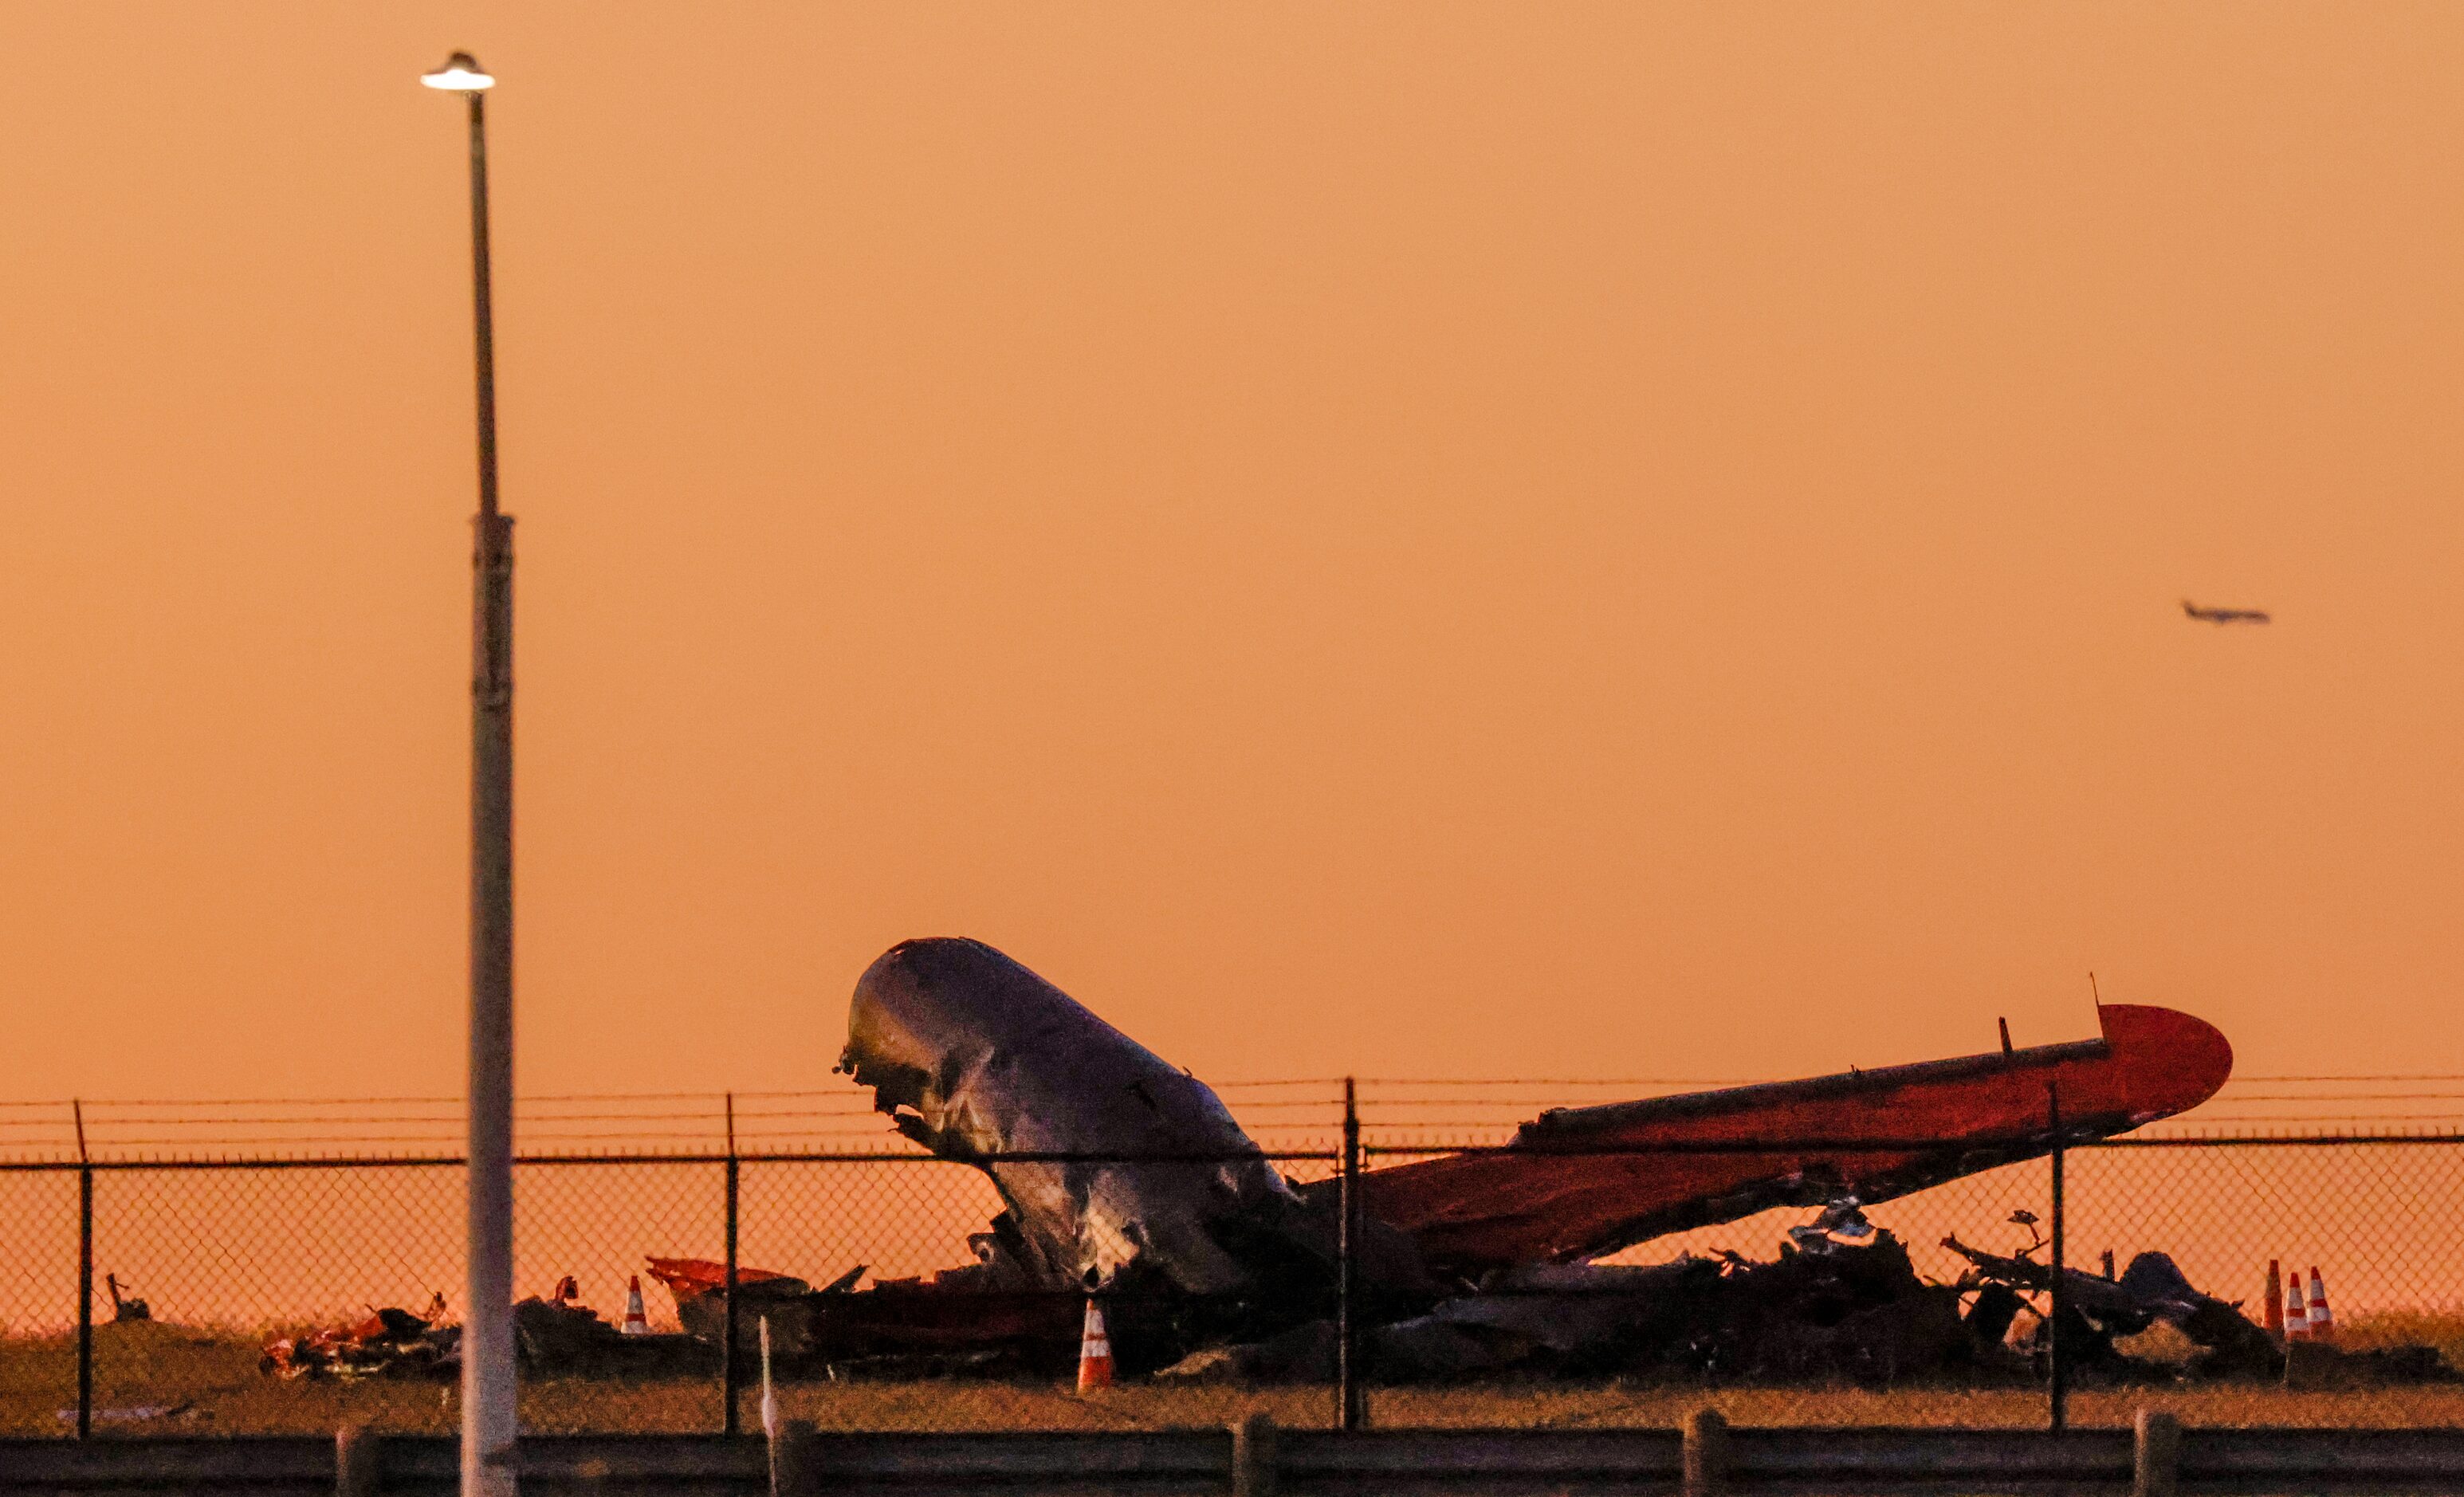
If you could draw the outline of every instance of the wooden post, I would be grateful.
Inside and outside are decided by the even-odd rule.
[[[1277,1481],[1276,1428],[1270,1416],[1263,1412],[1253,1412],[1232,1426],[1233,1464],[1231,1488],[1234,1497],[1273,1497]]]
[[[2133,1497],[2177,1497],[2181,1430],[2177,1418],[2169,1413],[2143,1408],[2137,1412],[2135,1423]]]
[[[772,1497],[819,1497],[824,1490],[815,1425],[808,1420],[782,1420],[771,1442]]]
[[[382,1438],[376,1431],[364,1425],[356,1423],[341,1426],[336,1435],[336,1497],[376,1497],[383,1491]]]
[[[1685,1497],[1707,1497],[1725,1488],[1727,1459],[1727,1422],[1716,1410],[1705,1408],[1689,1415],[1683,1430],[1682,1462],[1682,1491]]]

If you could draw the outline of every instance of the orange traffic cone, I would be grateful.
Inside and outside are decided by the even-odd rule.
[[[2335,1324],[2319,1269],[2314,1265],[2309,1272],[2308,1336],[2312,1339],[2331,1342],[2336,1335]]]
[[[620,1332],[627,1335],[645,1335],[651,1332],[648,1323],[643,1296],[638,1274],[629,1277],[626,1312]]]
[[[1098,1302],[1090,1296],[1087,1306],[1076,1388],[1081,1393],[1111,1386],[1113,1380],[1114,1363],[1104,1318]]]
[[[2297,1269],[2285,1276],[2284,1298],[2284,1333],[2288,1341],[2307,1339],[2309,1330],[2299,1271]]]
[[[2283,1300],[2280,1268],[2278,1260],[2270,1260],[2268,1264],[2263,1299],[2264,1330],[2280,1338],[2284,1332]]]

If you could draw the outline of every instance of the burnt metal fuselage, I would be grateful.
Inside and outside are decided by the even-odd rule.
[[[975,1164],[990,1178],[1007,1207],[979,1249],[991,1287],[1094,1291],[1170,1288],[1196,1295],[1233,1294],[1274,1287],[1293,1276],[1327,1278],[1335,1255],[1334,1222],[1301,1200],[1206,1086],[1157,1057],[1004,954],[975,940],[940,938],[905,941],[875,961],[856,985],[842,1065],[905,1135],[943,1157]]]

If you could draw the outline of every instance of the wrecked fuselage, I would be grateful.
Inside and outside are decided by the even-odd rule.
[[[1331,1280],[1338,1228],[1331,1210],[1312,1207],[1294,1192],[1205,1085],[1166,1063],[1007,956],[973,939],[925,939],[900,943],[872,964],[856,986],[841,1065],[905,1135],[942,1157],[975,1164],[990,1178],[1007,1207],[976,1244],[988,1289],[1172,1289],[1195,1296],[1301,1290]]]
[[[1287,1182],[1205,1085],[1158,1058],[1006,955],[973,939],[928,938],[892,947],[858,981],[841,1065],[911,1140],[988,1176],[1005,1207],[974,1244],[979,1263],[897,1288],[903,1295],[1050,1295],[1060,1307],[1013,1337],[986,1320],[983,1339],[1068,1343],[1076,1295],[1104,1292],[1124,1370],[1156,1367],[1187,1352],[1288,1332],[1331,1312],[1338,1260],[1338,1181]],[[1402,1322],[1537,1265],[1579,1266],[1666,1232],[1738,1220],[1772,1206],[1881,1200],[2050,1151],[2057,1090],[2063,1139],[2075,1143],[2125,1131],[2206,1101],[2230,1074],[2232,1050],[2212,1025],[2167,1009],[2106,1005],[2099,1039],[1942,1062],[1546,1113],[1501,1149],[1473,1150],[1362,1174],[1358,1275],[1365,1323]],[[876,1288],[815,1309],[815,1324],[848,1328],[817,1339],[893,1351],[915,1313],[890,1314]]]

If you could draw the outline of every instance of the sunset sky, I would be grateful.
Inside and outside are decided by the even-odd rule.
[[[1200,1076],[1774,1077],[1906,1061],[2091,1035],[2090,969],[2109,998],[2187,1007],[2226,1029],[2246,1073],[2464,1071],[2464,11],[2427,6],[909,5],[52,4],[0,6],[0,466],[10,524],[0,657],[0,960],[11,1004],[6,1096],[334,1096],[458,1091],[464,999],[472,340],[461,106],[415,80],[457,46],[490,66],[505,504],[517,517],[517,998],[524,1091],[826,1087],[859,971],[902,936],[986,938]],[[2191,624],[2181,598],[2275,609],[2265,628]]]

